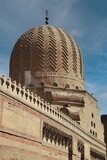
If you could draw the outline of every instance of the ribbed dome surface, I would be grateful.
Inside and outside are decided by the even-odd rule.
[[[14,48],[11,55],[10,64],[10,76],[13,80],[17,80],[19,82],[24,83],[24,75],[25,71],[30,71],[33,77],[38,74],[35,74],[40,71],[42,74],[45,73],[51,73],[53,74],[53,78],[52,83],[55,82],[59,84],[61,79],[60,79],[62,76],[63,83],[66,84],[72,85],[70,79],[75,80],[82,84],[76,84],[76,86],[80,86],[80,88],[83,88],[83,67],[82,57],[80,51],[80,50],[77,45],[74,41],[72,37],[64,31],[62,29],[48,25],[45,25],[31,29],[23,34],[18,40],[14,47]],[[46,83],[47,83],[47,79],[46,81],[45,80],[42,75],[41,80]],[[67,81],[63,80],[63,76],[65,80]],[[57,78],[60,77],[59,79]]]

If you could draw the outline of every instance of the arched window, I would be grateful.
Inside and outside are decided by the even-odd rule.
[[[92,135],[92,130],[90,128],[90,132]]]
[[[59,85],[55,82],[54,81],[53,86],[57,87]]]
[[[70,88],[69,84],[65,84],[65,88]]]
[[[93,113],[91,114],[92,118],[94,118],[94,114]]]
[[[78,85],[77,87],[76,85],[76,89],[79,89]]]
[[[42,81],[40,85],[42,86],[40,87],[44,87],[44,83]]]
[[[91,121],[91,126],[93,126],[93,121]]]

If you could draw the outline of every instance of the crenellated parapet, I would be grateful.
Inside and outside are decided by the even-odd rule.
[[[89,139],[91,144],[98,146],[104,153],[105,149],[105,144],[101,141],[92,136],[91,134],[87,132],[83,129],[74,121],[66,115],[60,111],[52,107],[52,105],[51,105],[42,99],[32,92],[31,92],[24,87],[20,86],[22,85],[20,84],[17,85],[15,81],[12,82],[10,78],[8,80],[5,76],[1,76],[3,77],[0,77],[0,94],[5,94],[5,95],[10,97],[26,105],[26,107],[32,108],[34,110],[52,119],[60,124],[71,131],[77,135],[82,137],[84,139]],[[50,130],[50,135],[52,130],[53,131],[52,127],[51,130],[49,125],[47,130]],[[58,135],[59,133],[57,129]],[[60,133],[61,135],[63,134],[61,133]]]

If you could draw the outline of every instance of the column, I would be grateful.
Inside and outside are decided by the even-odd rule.
[[[80,160],[78,150],[77,148],[78,140],[76,137],[72,137],[72,160]]]
[[[90,147],[88,143],[86,142],[84,145],[84,159],[86,160],[90,160],[91,159],[90,152]]]

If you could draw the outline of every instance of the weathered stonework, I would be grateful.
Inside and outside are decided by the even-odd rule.
[[[106,146],[104,140],[104,129],[100,119],[99,109],[98,107],[97,100],[85,90],[84,84],[83,63],[81,53],[79,48],[73,39],[68,33],[59,28],[48,25],[45,25],[29,30],[19,38],[12,52],[10,63],[10,78],[8,79],[4,76],[0,77],[0,160],[96,160],[94,159],[102,160],[106,160]]]
[[[9,80],[4,77],[0,77],[0,98],[2,102],[0,105],[1,116],[1,120],[0,135],[1,133],[0,150],[1,160],[6,159],[6,160],[15,159],[21,160],[24,159],[39,159],[44,159],[49,160],[47,159],[60,160],[64,159],[67,160],[72,158],[77,159],[82,156],[83,157],[89,155],[88,159],[90,159],[90,151],[91,147],[97,151],[97,156],[99,155],[100,159],[105,159],[105,150],[106,150],[104,142],[100,138],[96,138],[70,118],[66,116],[66,115],[55,109],[49,104],[38,97],[32,93],[31,93],[20,86],[18,86],[9,79]],[[43,133],[44,123],[48,124],[48,128],[49,132],[45,132],[48,136],[48,138],[43,138]],[[49,139],[51,138],[47,133],[52,133],[54,129],[54,134],[56,133],[57,136],[55,140]],[[59,137],[61,141],[61,136],[68,137],[65,142],[59,141]],[[90,148],[85,156],[85,144],[86,142],[89,148]],[[69,147],[69,142],[72,144]],[[19,89],[17,93],[17,88]],[[65,143],[65,145],[62,144]]]
[[[30,30],[26,32],[19,38],[12,52],[10,62],[10,77],[14,80],[15,80],[23,85],[25,85],[25,71],[30,71],[31,77],[30,83],[34,85],[37,84],[37,85],[41,84],[41,82],[45,84],[47,86],[52,86],[56,84],[60,87],[65,88],[67,84],[68,86],[69,84],[70,88],[74,88],[74,90],[77,86],[78,88],[83,89],[84,88],[83,79],[83,62],[79,47],[77,45],[69,34],[62,30],[62,29],[48,25],[44,25],[44,26],[37,27]]]

